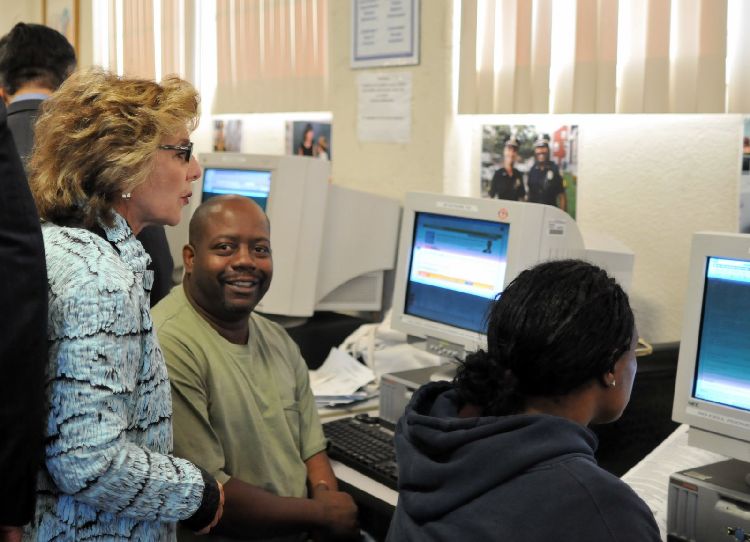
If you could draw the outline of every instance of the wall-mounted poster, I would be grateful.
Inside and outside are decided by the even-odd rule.
[[[79,0],[43,0],[42,5],[43,24],[56,30],[66,37],[78,53],[79,2]]]
[[[742,160],[740,184],[740,201],[739,224],[739,231],[742,233],[750,233],[750,117],[744,117],[742,148]]]
[[[357,116],[357,137],[360,142],[403,143],[409,143],[411,139],[412,107],[412,72],[387,73],[383,71],[360,73],[357,78],[358,95]]]
[[[292,154],[315,157],[322,159],[331,160],[332,156],[331,123],[327,122],[299,121],[291,121],[287,123],[287,154]]]
[[[241,152],[242,132],[242,120],[238,119],[226,120],[220,119],[214,121],[213,147],[214,152]]]
[[[483,125],[480,177],[482,197],[489,197],[554,205],[564,210],[575,219],[576,213],[578,126],[554,124],[528,125]]]
[[[352,51],[351,64],[353,68],[366,68],[392,66],[414,65],[419,63],[419,17],[420,11],[419,0],[352,0]]]

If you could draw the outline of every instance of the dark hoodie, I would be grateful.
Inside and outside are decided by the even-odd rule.
[[[652,513],[641,499],[621,480],[597,466],[594,455],[598,440],[587,428],[564,418],[546,415],[517,415],[500,417],[458,418],[459,401],[451,383],[429,383],[416,392],[396,428],[396,447],[399,469],[399,499],[388,536],[388,541],[452,541],[469,542],[490,540],[542,542],[559,541],[592,542],[615,541],[660,541],[660,536]]]

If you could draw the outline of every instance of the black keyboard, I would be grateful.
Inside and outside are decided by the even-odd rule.
[[[337,420],[323,424],[323,431],[329,442],[328,455],[332,458],[393,489],[397,489],[397,469],[392,428],[382,424],[378,418],[360,414],[354,417]]]

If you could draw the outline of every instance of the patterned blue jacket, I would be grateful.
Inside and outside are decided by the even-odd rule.
[[[50,346],[45,388],[49,403],[45,464],[39,477],[35,518],[24,534],[24,539],[45,541],[118,540],[174,540],[175,521],[190,517],[200,506],[205,482],[199,469],[187,461],[172,456],[171,394],[165,364],[152,327],[148,298],[153,272],[146,270],[149,258],[122,217],[116,214],[113,228],[103,226],[108,241],[89,230],[44,224],[43,231],[47,261],[49,305],[48,336]]]

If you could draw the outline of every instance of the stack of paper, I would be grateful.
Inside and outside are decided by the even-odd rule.
[[[342,405],[371,398],[377,394],[361,389],[375,379],[373,371],[345,353],[334,347],[324,363],[318,370],[310,371],[310,382],[312,391],[319,405]]]

